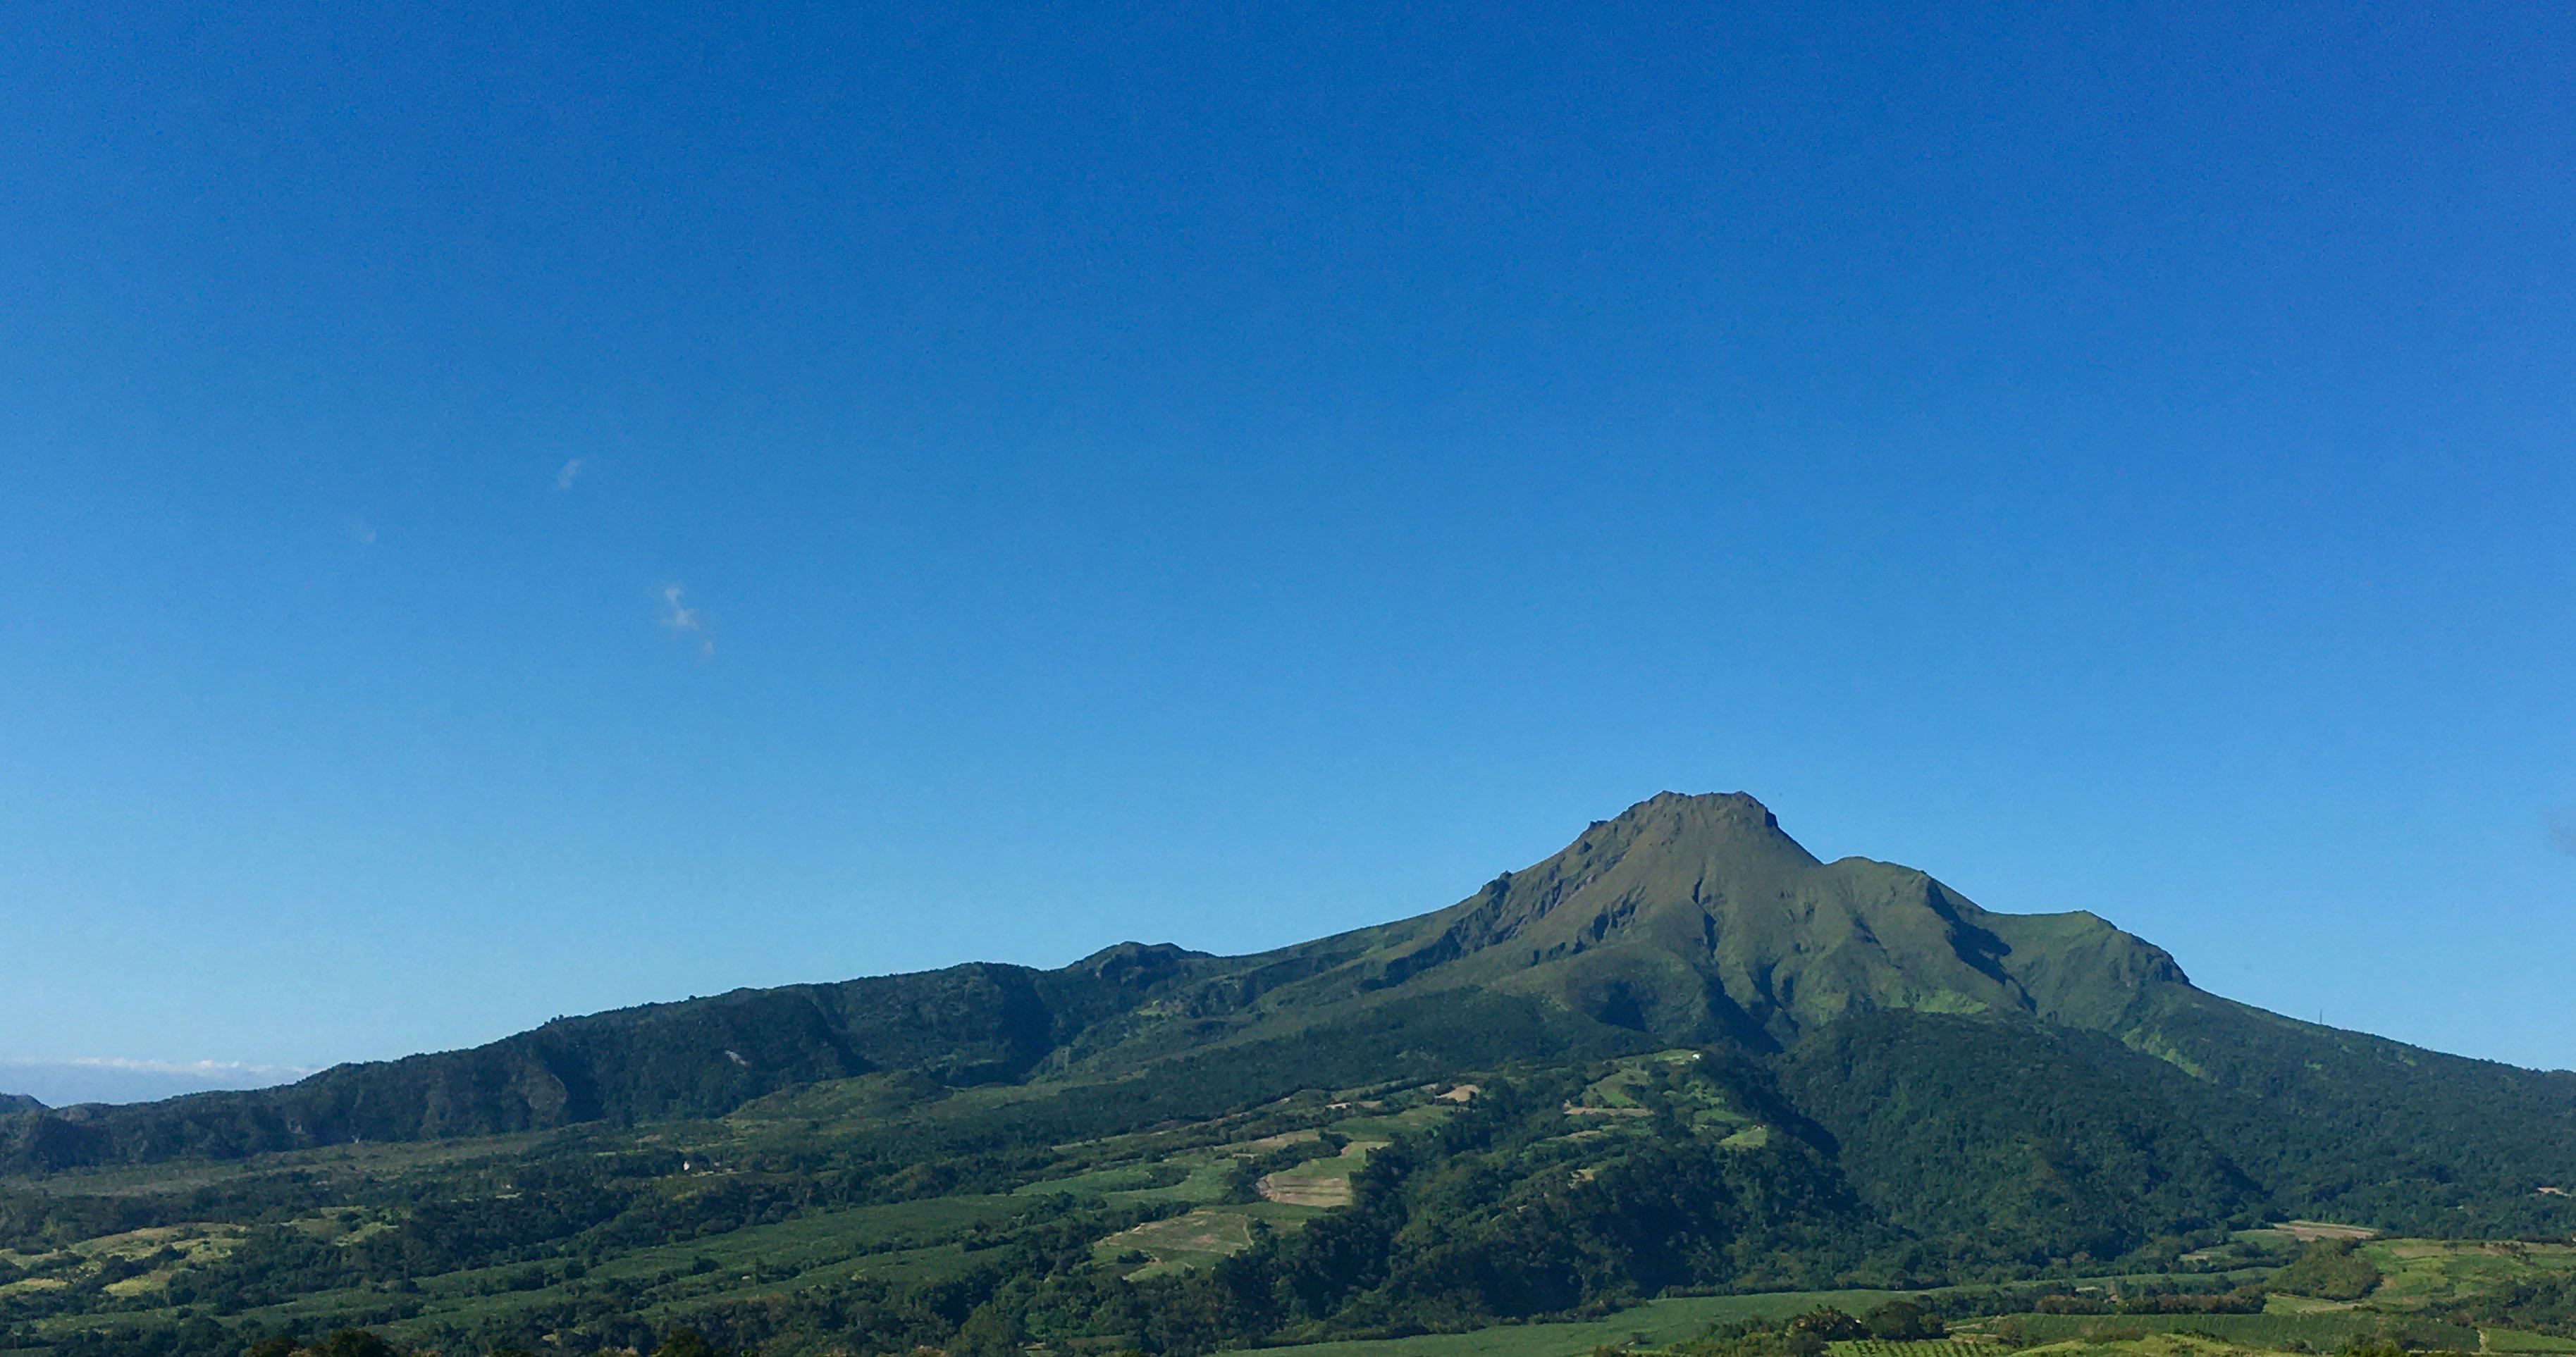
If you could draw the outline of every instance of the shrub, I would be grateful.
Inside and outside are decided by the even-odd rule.
[[[2381,1272],[2348,1240],[2312,1242],[2296,1260],[2275,1274],[2270,1284],[2272,1289],[2321,1299],[2357,1300],[2366,1296],[2381,1283]]]
[[[1870,1337],[1869,1329],[1851,1315],[1829,1306],[1821,1306],[1790,1321],[1786,1331],[1794,1336],[1806,1335],[1828,1342]]]

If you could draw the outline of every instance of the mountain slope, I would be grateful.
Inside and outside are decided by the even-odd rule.
[[[1752,797],[1660,795],[1588,829],[1564,850],[1436,912],[1241,958],[1125,943],[1055,972],[996,965],[732,994],[561,1021],[476,1049],[331,1070],[288,1088],[0,1117],[0,1162],[27,1170],[300,1147],[714,1115],[786,1088],[873,1072],[913,1071],[950,1086],[1056,1080],[1181,1080],[1196,1101],[1250,1103],[1292,1091],[1684,1046],[1723,1049],[1753,1061],[1856,1186],[1913,1229],[1978,1233],[2005,1255],[2058,1256],[2265,1209],[2351,1216],[2433,1233],[2576,1227],[2565,1198],[2535,1197],[2537,1186],[2576,1181],[2576,1075],[2515,1070],[2289,1020],[2198,991],[2168,954],[2090,914],[2006,915],[1987,911],[1918,870],[1857,858],[1818,862]]]
[[[1431,915],[1245,959],[1243,972],[1213,978],[1200,990],[1204,1009],[1223,1012],[1227,987],[1243,992],[1236,1004],[1262,1015],[1320,1008],[1385,995],[1474,986],[1542,996],[1598,1020],[1667,1041],[1731,1040],[1779,1050],[1816,1025],[1883,1008],[2021,1016],[2110,1030],[2153,1008],[2159,991],[2189,984],[2169,955],[2087,913],[2017,916],[1988,913],[1920,871],[1854,857],[1822,864],[1779,829],[1772,814],[1751,797],[1664,794],[1593,826],[1565,850],[1522,872],[1506,873],[1466,900]]]
[[[337,1067],[283,1088],[198,1094],[151,1104],[78,1107],[17,1116],[14,1138],[0,1132],[15,1163],[37,1169],[191,1156],[224,1157],[356,1140],[404,1140],[528,1131],[593,1120],[634,1121],[716,1115],[783,1088],[888,1070],[915,1070],[952,1085],[1020,1079],[1095,1020],[1131,1011],[1202,959],[1176,948],[1127,945],[1056,971],[977,963],[934,972],[757,990],[566,1019],[474,1049]]]

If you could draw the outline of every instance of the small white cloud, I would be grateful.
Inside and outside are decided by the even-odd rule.
[[[566,461],[559,470],[554,480],[557,491],[569,491],[585,467],[584,459],[576,457]]]
[[[362,518],[353,518],[348,521],[347,529],[349,537],[360,545],[374,545],[378,539],[378,534],[372,525]]]
[[[683,586],[673,583],[664,585],[660,591],[662,607],[661,624],[677,635],[694,640],[700,656],[712,656],[714,645],[699,609],[689,603]]]

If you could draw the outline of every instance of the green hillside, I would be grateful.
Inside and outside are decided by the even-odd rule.
[[[759,1097],[818,1081],[900,1069],[957,1087],[1137,1071],[1251,1045],[1282,1051],[1257,1092],[1364,1080],[1374,1050],[1427,1068],[1705,1044],[1778,1060],[1823,1107],[1836,1098],[1804,1070],[1864,1068],[1869,1048],[1944,1046],[1969,1059],[1982,1043],[1886,1014],[1986,1020],[2004,1041],[2092,1071],[2097,1102],[2141,1104],[2143,1124],[2189,1123],[2156,1143],[2229,1162],[2255,1197],[2422,1230],[2542,1228],[2564,1208],[2533,1190],[2576,1178],[2576,1075],[2525,1072],[2283,1019],[2197,991],[2167,954],[2089,914],[1991,914],[1921,872],[1860,859],[1818,863],[1751,797],[1664,795],[1591,827],[1565,850],[1428,916],[1232,959],[1127,943],[1055,972],[997,965],[733,994],[559,1021],[483,1048],[331,1070],[281,1090],[210,1094],[135,1107],[22,1112],[0,1119],[0,1161],[24,1170],[246,1154],[358,1141],[408,1140],[720,1115]],[[2163,1066],[2153,1071],[2075,1033],[2099,1033]]]
[[[2167,954],[2090,914],[1996,915],[1914,869],[1807,855],[1751,797],[1662,795],[1590,828],[1565,850],[1434,913],[1244,958],[1125,943],[1053,972],[996,965],[732,994],[565,1020],[478,1049],[333,1069],[284,1089],[0,1115],[0,1350],[235,1352],[243,1334],[358,1322],[438,1345],[642,1346],[682,1322],[778,1351],[1137,1346],[1170,1353],[1598,1315],[1662,1295],[2029,1285],[2106,1272],[2216,1293],[2288,1263],[2296,1242],[2260,1227],[2304,1218],[2421,1240],[2567,1240],[2576,1214],[2576,1074],[2527,1072],[2289,1020],[2198,991]],[[2447,1324],[2562,1322],[2568,1279],[2524,1245],[2490,1277],[2459,1261],[2372,1264],[2390,1278],[2474,1277],[2442,1298]]]

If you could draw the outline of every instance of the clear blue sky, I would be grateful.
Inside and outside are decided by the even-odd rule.
[[[562,1012],[983,958],[1056,964],[1123,937],[1247,951],[1444,905],[1657,789],[1754,791],[1813,849],[1921,865],[1993,909],[2092,909],[2170,948],[2205,986],[2295,1014],[2528,1065],[2576,1066],[2576,19],[2551,6],[1283,7],[141,5],[90,0],[19,7],[0,46],[0,1058],[313,1065],[484,1041]]]

